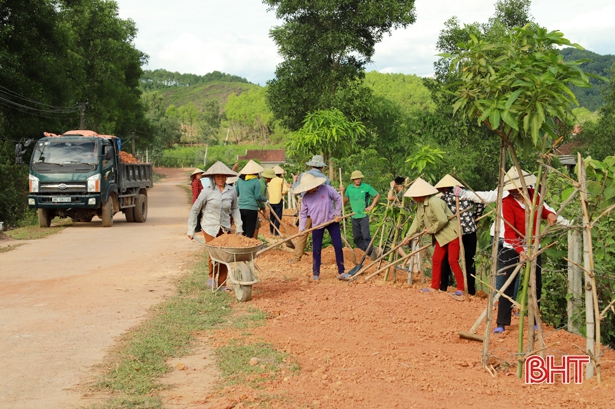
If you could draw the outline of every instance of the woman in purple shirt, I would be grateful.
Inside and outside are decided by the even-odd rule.
[[[307,218],[309,215],[314,226],[328,222],[333,220],[334,222],[320,229],[312,231],[313,241],[313,280],[319,280],[322,248],[322,243],[325,229],[328,230],[335,252],[337,268],[338,268],[338,278],[345,271],[340,228],[342,201],[341,195],[330,186],[324,184],[327,178],[319,178],[307,173],[302,176],[299,186],[293,189],[294,194],[299,194],[305,192],[302,201],[299,230],[304,232]],[[332,205],[335,201],[335,207]]]

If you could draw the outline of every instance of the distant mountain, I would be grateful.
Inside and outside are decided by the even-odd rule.
[[[587,59],[592,60],[582,64],[581,67],[586,72],[606,77],[610,77],[610,70],[615,62],[615,55],[602,55],[586,50],[579,50],[575,48],[565,48],[560,51],[566,61],[574,60]],[[592,84],[592,88],[584,88],[572,87],[572,90],[577,98],[580,105],[593,112],[602,106],[603,102],[601,92],[605,82],[594,79],[589,79]]]
[[[206,84],[216,82],[234,82],[249,83],[247,79],[234,75],[223,73],[219,71],[214,71],[202,76],[194,74],[184,74],[177,72],[172,72],[162,69],[155,70],[145,70],[141,78],[141,88],[145,91],[164,89],[174,87],[184,87],[202,84]]]
[[[229,95],[234,94],[239,95],[253,88],[261,86],[250,83],[244,78],[238,76],[215,71],[202,76],[194,74],[183,74],[162,69],[153,70],[145,70],[141,80],[141,87],[144,92],[156,92],[163,96],[166,107],[172,104],[178,107],[192,102],[201,110],[208,101],[216,100],[223,111]]]

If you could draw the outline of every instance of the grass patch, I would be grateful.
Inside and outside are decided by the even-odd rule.
[[[266,319],[269,315],[268,313],[261,310],[254,308],[250,307],[247,309],[247,313],[235,316],[232,322],[234,327],[238,329],[246,329],[251,328],[257,326],[262,326],[266,324]]]
[[[0,253],[5,253],[15,249],[23,245],[23,243],[19,244],[11,245],[4,247],[0,247]]]
[[[226,322],[225,316],[230,316],[232,297],[224,293],[213,293],[207,290],[207,260],[204,255],[190,273],[183,278],[178,285],[177,294],[152,309],[151,317],[124,337],[120,343],[121,346],[108,363],[106,372],[95,385],[97,389],[111,392],[119,396],[93,408],[113,409],[118,408],[138,408],[142,409],[161,408],[163,404],[154,392],[162,388],[157,379],[170,370],[165,361],[170,358],[185,355],[189,352],[193,344],[195,332],[212,329],[222,322]]]
[[[38,226],[38,221],[36,221],[36,225],[27,225],[7,231],[4,233],[16,240],[34,240],[43,238],[56,233],[73,224],[71,218],[60,219],[55,217],[52,221],[52,226],[48,228],[42,228]]]
[[[177,294],[152,309],[150,318],[122,338],[117,349],[105,365],[105,374],[96,382],[95,389],[112,393],[112,397],[106,401],[89,407],[93,409],[161,409],[163,405],[156,392],[163,387],[158,381],[161,376],[172,369],[165,364],[169,358],[188,355],[194,344],[194,333],[229,327],[241,329],[264,325],[267,317],[266,313],[252,307],[238,308],[234,315],[232,305],[237,303],[232,294],[219,292],[213,293],[207,289],[207,258],[203,255],[190,272],[177,285]],[[245,339],[241,338],[216,351],[218,361],[227,383],[236,383],[245,380],[251,385],[257,385],[259,380],[268,380],[277,375],[281,369],[297,369],[293,359],[275,350],[272,345],[261,343],[246,345]],[[258,365],[251,366],[250,361],[253,357],[258,359]]]
[[[247,385],[253,388],[258,388],[261,382],[270,380],[278,376],[281,370],[286,369],[292,372],[296,371],[300,368],[288,354],[277,351],[273,345],[264,342],[249,344],[245,344],[242,339],[235,339],[228,345],[217,349],[215,353],[217,358],[222,375],[226,383],[230,385],[239,384]]]

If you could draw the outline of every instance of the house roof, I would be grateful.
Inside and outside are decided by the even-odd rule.
[[[246,150],[246,155],[238,155],[237,160],[249,160],[251,159],[258,160],[262,163],[281,163],[285,162],[285,149],[280,149],[276,150]]]

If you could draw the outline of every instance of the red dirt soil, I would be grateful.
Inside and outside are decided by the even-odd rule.
[[[281,408],[311,407],[326,408],[459,408],[473,407],[494,408],[612,408],[615,371],[615,353],[607,348],[602,359],[602,384],[598,386],[595,377],[581,384],[562,385],[559,376],[555,385],[527,385],[514,374],[518,329],[517,318],[503,335],[492,335],[490,345],[490,361],[496,372],[494,377],[480,366],[482,343],[460,339],[457,331],[468,331],[485,307],[486,299],[472,296],[461,302],[444,293],[420,293],[419,289],[428,285],[406,284],[407,274],[398,272],[398,283],[384,282],[382,276],[350,283],[337,281],[333,249],[323,249],[323,263],[320,282],[311,281],[311,256],[305,255],[299,264],[287,264],[290,254],[287,250],[270,250],[257,258],[259,284],[255,285],[250,305],[270,313],[266,326],[253,329],[248,342],[268,341],[292,356],[301,367],[298,375],[286,371],[264,383],[261,391],[242,386],[226,387],[208,407],[246,407],[262,402],[268,407]],[[557,363],[563,354],[580,354],[576,346],[585,347],[585,339],[567,332],[544,326],[544,338],[548,347],[546,354],[555,356]],[[219,331],[214,346],[227,344],[238,333]],[[353,267],[346,248],[345,257],[347,271]],[[485,333],[481,324],[477,334]]]
[[[207,243],[212,246],[230,248],[237,248],[250,247],[257,246],[263,243],[259,240],[236,234],[224,234],[217,237],[213,240]]]

